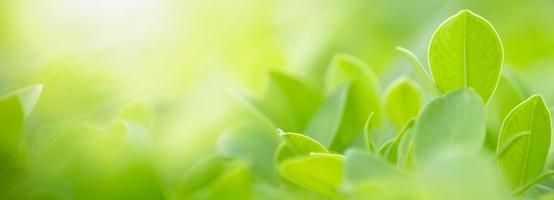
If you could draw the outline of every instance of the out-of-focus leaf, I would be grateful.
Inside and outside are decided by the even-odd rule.
[[[496,149],[496,146],[498,142],[498,136],[502,122],[510,111],[516,106],[520,103],[526,99],[522,91],[517,84],[513,79],[506,71],[505,68],[500,78],[498,86],[486,107],[487,111],[487,134],[486,145],[493,153]]]
[[[355,57],[343,54],[338,54],[333,59],[326,74],[326,83],[327,91],[334,91],[342,85],[346,83],[350,83],[347,101],[345,109],[345,114],[338,132],[338,136],[333,143],[330,149],[337,151],[343,151],[351,141],[352,137],[363,131],[363,127],[368,115],[373,112],[374,114],[373,125],[377,125],[381,124],[380,86],[378,78],[368,65],[363,61]]]
[[[22,134],[23,126],[24,114],[18,97],[12,95],[0,99],[0,173],[3,173],[5,169],[9,166],[17,152],[17,148],[22,138],[23,132]]]
[[[426,163],[418,168],[415,172],[418,183],[418,198],[423,199],[445,199],[462,200],[471,199],[481,200],[500,199],[505,200],[513,199],[508,187],[503,181],[494,164],[490,162],[490,158],[483,156],[483,154],[477,154],[460,149],[449,149],[437,153]]]
[[[353,185],[365,182],[372,181],[377,183],[392,176],[398,176],[398,171],[394,167],[378,157],[370,153],[357,150],[350,150],[346,152],[345,165],[345,184]]]
[[[282,162],[279,166],[279,171],[283,177],[291,182],[310,190],[327,196],[334,199],[343,199],[342,195],[339,193],[339,189],[342,183],[344,163],[344,157],[333,154],[324,154],[316,153],[308,156],[292,159]]]
[[[328,153],[327,149],[312,138],[296,133],[282,133],[281,136],[283,142],[281,146],[278,148],[276,158],[277,158],[277,162],[281,162],[285,160],[297,157],[310,155],[312,153]]]
[[[235,165],[227,169],[225,173],[220,176],[208,189],[205,198],[200,199],[252,199],[253,193],[251,186],[254,182],[254,180],[250,173],[247,166],[242,163],[232,163]]]
[[[128,103],[128,104],[124,105],[120,110],[119,113],[119,117],[126,120],[138,122],[147,128],[151,128],[153,121],[153,112],[152,108],[147,102],[139,100]]]
[[[485,114],[483,101],[472,89],[461,89],[447,94],[434,100],[426,106],[415,124],[414,131],[415,136],[414,141],[414,160],[416,165],[420,164],[437,152],[440,152],[450,148],[459,148],[469,152],[478,152],[481,148],[485,138]]]
[[[228,162],[228,160],[214,155],[203,158],[197,162],[190,168],[186,172],[181,186],[180,187],[181,193],[186,196],[189,196],[205,187],[221,175],[225,169],[225,166]]]
[[[307,136],[313,138],[326,147],[331,147],[336,137],[340,137],[338,132],[343,118],[345,106],[347,98],[349,85],[344,85],[340,87],[324,101],[318,111],[309,124],[305,132]]]
[[[219,154],[224,157],[238,159],[250,164],[253,176],[257,177],[269,182],[276,183],[278,176],[274,168],[275,162],[274,156],[279,142],[274,138],[272,133],[268,132],[265,128],[249,125],[240,125],[228,129],[220,135],[216,142],[216,149]]]
[[[429,74],[426,69],[425,70],[423,66],[419,60],[412,52],[407,49],[400,47],[396,47],[396,50],[405,56],[408,60],[412,69],[418,76],[419,81],[422,82],[426,89],[430,90],[431,93],[434,94],[437,92],[437,89]]]
[[[398,130],[399,130],[411,119],[418,115],[423,103],[423,96],[419,87],[416,83],[408,79],[400,79],[392,84],[386,93],[385,98],[384,107],[386,114],[392,121]]]
[[[42,85],[37,85],[15,91],[0,98],[0,176],[8,166],[15,163],[18,151],[18,146],[20,145],[23,135],[24,120],[31,112],[37,101],[42,89]]]
[[[499,37],[492,25],[487,20],[468,10],[463,10],[449,18],[438,27],[431,40],[429,47],[429,63],[433,77],[437,86],[443,93],[463,88],[471,87],[481,96],[484,102],[488,102],[497,85],[501,70],[501,66],[503,61],[503,48]]]
[[[305,83],[291,76],[278,72],[270,72],[269,77],[264,96],[261,101],[263,105],[261,108],[265,114],[269,116],[275,123],[278,127],[288,131],[300,132],[306,127],[309,121],[316,111],[322,99],[322,94]]]
[[[508,115],[503,123],[499,137],[497,150],[497,154],[499,165],[508,181],[513,188],[520,187],[538,176],[544,168],[550,146],[552,132],[550,114],[542,96],[534,95],[514,108]]]

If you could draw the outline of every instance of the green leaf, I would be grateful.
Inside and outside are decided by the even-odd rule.
[[[37,101],[42,89],[42,85],[35,85],[37,86],[32,86],[12,92],[0,98],[0,175],[10,165],[14,164],[16,156],[18,152],[18,147],[21,142],[23,135],[24,120],[31,112]]]
[[[481,96],[484,102],[488,102],[497,85],[501,70],[501,66],[503,61],[503,48],[499,37],[492,25],[485,19],[468,10],[463,10],[449,18],[440,25],[432,37],[429,47],[429,62],[432,74],[436,84],[440,91],[447,92],[463,88],[471,87]]]
[[[321,154],[317,153],[309,156],[301,157],[284,161],[279,167],[279,171],[283,177],[291,182],[310,190],[330,197],[334,199],[342,199],[342,195],[338,191],[339,187],[341,186],[343,177],[344,159],[342,156],[333,154]]]
[[[396,160],[397,166],[407,168],[411,166],[411,159],[412,155],[413,145],[414,132],[413,127],[415,124],[415,120],[413,119],[408,122],[400,133],[395,141],[394,148],[396,148]]]
[[[271,119],[273,120],[278,127],[290,131],[300,132],[305,129],[306,126],[313,115],[316,111],[323,97],[318,91],[298,79],[280,72],[270,72],[268,83],[266,84],[265,93],[261,101],[263,105],[260,109]]]
[[[408,121],[398,134],[394,139],[389,149],[389,151],[387,157],[390,163],[397,163],[400,145],[405,136],[410,133],[412,128],[415,123],[415,120],[411,119],[413,120]]]
[[[328,153],[327,149],[322,145],[313,139],[309,137],[296,133],[282,133],[281,136],[283,142],[281,146],[277,149],[277,162],[281,162],[285,160],[297,157],[306,156],[310,155],[312,153]]]
[[[335,139],[337,137],[341,137],[338,132],[341,125],[342,118],[343,118],[346,101],[349,86],[346,84],[339,88],[324,101],[318,111],[313,118],[309,124],[305,132],[307,136],[313,138],[326,147],[330,147]]]
[[[374,114],[375,113],[370,113],[364,126],[364,139],[366,147],[369,150],[367,151],[374,152],[375,150],[375,146],[372,135],[371,134],[371,124]]]
[[[251,186],[254,182],[254,179],[250,173],[247,165],[243,163],[238,162],[233,164],[235,165],[228,168],[225,173],[212,183],[207,191],[207,195],[203,199],[252,199],[253,193]]]
[[[375,114],[372,125],[375,126],[381,124],[380,86],[378,78],[368,65],[363,61],[355,57],[343,54],[338,54],[333,59],[326,76],[326,83],[327,91],[335,91],[344,84],[350,83],[347,101],[339,133],[339,137],[334,141],[330,149],[340,152],[344,150],[350,143],[352,138],[363,131],[363,127],[369,114],[373,112]]]
[[[275,183],[278,179],[278,175],[274,169],[275,161],[274,157],[278,144],[277,139],[273,137],[272,131],[268,131],[264,127],[260,127],[253,125],[248,124],[232,127],[225,130],[218,138],[216,142],[216,149],[218,154],[224,157],[237,159],[249,163],[253,175],[266,181],[269,181]]]
[[[438,91],[428,72],[424,68],[420,61],[419,60],[412,52],[407,49],[400,47],[396,46],[396,50],[405,56],[408,60],[413,71],[418,75],[418,79],[422,82],[425,87],[430,90],[434,94]]]
[[[481,148],[485,138],[485,116],[483,100],[471,89],[463,89],[449,93],[442,97],[437,98],[427,105],[416,122],[414,129],[415,138],[414,139],[414,161],[416,165],[425,161],[434,154],[449,148],[460,148],[470,152],[478,152]]]
[[[20,143],[22,139],[23,134],[22,132],[23,128],[24,112],[18,97],[14,95],[12,95],[0,99],[0,175],[4,172],[14,159],[17,152],[17,148]]]
[[[423,103],[423,96],[419,87],[416,83],[408,79],[404,78],[394,82],[387,91],[385,97],[384,108],[387,115],[392,121],[399,131],[410,119],[412,119],[418,115]]]
[[[181,191],[184,195],[189,196],[207,186],[223,173],[225,169],[225,166],[228,162],[228,160],[214,155],[209,155],[211,156],[204,157],[200,160],[196,162],[185,172],[184,179],[180,188]]]
[[[378,182],[391,177],[399,175],[399,172],[392,166],[378,157],[368,152],[357,150],[350,150],[346,152],[345,167],[345,183],[350,186],[362,183],[371,182],[379,183]]]
[[[503,123],[499,137],[497,151],[498,163],[510,185],[515,188],[523,185],[537,177],[543,170],[549,151],[551,139],[551,121],[549,112],[542,96],[534,95],[514,108],[508,115]]]

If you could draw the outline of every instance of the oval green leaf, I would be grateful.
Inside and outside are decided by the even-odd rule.
[[[276,158],[277,158],[277,162],[281,162],[285,160],[297,157],[310,155],[312,153],[328,153],[327,149],[322,145],[315,140],[307,136],[296,133],[282,133],[281,136],[283,142],[281,146],[278,148]]]
[[[423,95],[419,86],[414,82],[406,78],[404,78],[394,82],[387,91],[385,97],[384,107],[386,115],[389,117],[398,130],[399,130],[411,119],[416,117],[420,111],[423,103]]]
[[[449,93],[442,97],[437,98],[427,105],[416,122],[414,128],[414,161],[416,165],[425,161],[434,154],[445,150],[449,148],[460,148],[466,151],[477,152],[481,149],[485,138],[485,118],[484,103],[478,95],[470,89],[463,89]]]
[[[549,151],[551,139],[551,121],[549,112],[542,96],[534,95],[514,108],[508,115],[504,121],[500,133],[497,148],[498,163],[510,185],[515,188],[523,185],[537,177],[543,170]]]
[[[496,88],[500,74],[503,60],[503,48],[499,36],[493,27],[487,20],[468,10],[463,10],[449,18],[440,25],[432,37],[429,47],[429,62],[432,74],[438,88],[442,93],[468,87],[473,88],[482,98],[486,103]]]

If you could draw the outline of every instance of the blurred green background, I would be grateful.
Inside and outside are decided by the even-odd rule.
[[[378,74],[384,86],[409,69],[408,63],[393,49],[398,45],[411,49],[426,64],[427,45],[433,30],[447,17],[466,7],[491,21],[502,39],[505,51],[504,67],[508,71],[514,71],[529,92],[543,94],[551,106],[554,102],[554,0],[489,0],[448,1],[444,0],[409,1],[401,0],[265,0],[217,0],[211,1],[189,0],[1,0],[0,5],[0,95],[33,84],[44,84],[43,93],[26,127],[25,136],[32,177],[22,188],[34,188],[27,195],[31,198],[60,199],[176,198],[175,189],[183,175],[197,160],[213,151],[215,138],[226,128],[235,124],[244,111],[230,93],[236,90],[259,91],[268,70],[279,70],[307,78],[316,86],[320,86],[326,67],[335,53],[347,53],[364,59]],[[145,124],[145,133],[128,144],[118,137],[121,127],[132,129],[133,123],[120,122],[130,117]],[[122,143],[130,146],[123,151],[115,150]]]

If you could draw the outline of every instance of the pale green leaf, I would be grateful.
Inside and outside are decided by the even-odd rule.
[[[371,153],[358,150],[350,150],[346,152],[345,167],[345,183],[349,185],[353,185],[370,181],[374,182],[378,182],[393,176],[397,176],[399,172],[391,165],[387,163],[387,162],[372,154]]]
[[[482,147],[485,137],[485,116],[483,100],[471,89],[461,89],[447,94],[434,100],[427,105],[416,122],[414,128],[414,162],[417,164],[424,162],[432,155],[450,148],[463,149],[469,152],[478,152]]]
[[[344,163],[344,157],[333,154],[312,154],[313,155],[288,160],[283,162],[279,166],[279,171],[283,177],[291,182],[310,190],[327,196],[334,199],[341,199],[342,195],[338,191],[342,183]]]
[[[350,83],[347,101],[345,109],[345,114],[342,120],[341,126],[339,130],[339,137],[333,143],[330,149],[338,151],[342,151],[351,143],[351,138],[363,131],[363,127],[369,114],[373,112],[375,115],[371,125],[375,126],[381,124],[382,119],[381,114],[380,91],[379,80],[375,74],[365,62],[355,57],[343,54],[338,54],[333,59],[326,76],[326,83],[327,91],[336,91],[342,84]]]
[[[218,154],[224,157],[237,159],[249,163],[252,171],[253,175],[266,181],[276,182],[278,175],[274,170],[275,160],[273,157],[278,145],[277,139],[273,137],[272,131],[265,130],[265,128],[247,124],[249,125],[240,125],[227,129],[217,138],[216,145],[216,149]]]
[[[510,185],[515,188],[523,185],[537,177],[543,170],[549,152],[551,137],[551,121],[549,112],[542,96],[534,95],[514,108],[507,116],[502,125],[497,147],[498,163]]]
[[[423,66],[417,57],[410,51],[409,50],[402,47],[396,47],[396,50],[405,56],[408,60],[412,69],[418,76],[419,81],[421,81],[426,88],[430,90],[431,90],[432,94],[435,94],[437,91],[437,89],[429,74],[426,69],[425,70]]]
[[[282,133],[281,136],[283,142],[281,146],[277,149],[277,162],[281,162],[285,160],[297,157],[310,155],[312,153],[328,153],[327,149],[322,145],[313,139],[304,135],[296,133]]]
[[[14,157],[17,152],[17,148],[23,136],[22,129],[23,131],[24,112],[18,97],[14,95],[11,95],[0,99],[0,173],[2,173],[10,164],[15,159]]]
[[[270,72],[268,83],[266,84],[265,93],[261,101],[263,105],[260,109],[280,128],[290,131],[300,132],[300,131],[304,130],[309,121],[317,109],[323,97],[321,93],[302,81],[296,78],[286,74],[278,72]]]
[[[338,132],[343,118],[347,95],[348,95],[348,84],[340,87],[324,101],[318,111],[313,118],[309,124],[305,132],[307,136],[313,138],[326,147],[330,147],[337,136],[338,138]]]
[[[469,87],[473,88],[482,98],[486,102],[487,102],[497,86],[503,60],[503,48],[499,37],[492,25],[487,20],[468,10],[463,10],[449,18],[438,27],[431,40],[429,47],[429,62],[432,74],[436,84],[440,91],[446,92]]]
[[[375,150],[375,146],[372,135],[371,134],[371,124],[374,114],[375,113],[370,113],[364,126],[364,139],[366,147],[369,150],[367,151],[374,152]]]
[[[423,103],[423,96],[421,90],[417,84],[409,79],[404,78],[396,81],[391,85],[387,91],[385,96],[384,107],[386,115],[390,118],[393,123],[397,128],[399,131],[410,119],[414,118],[418,115]]]

